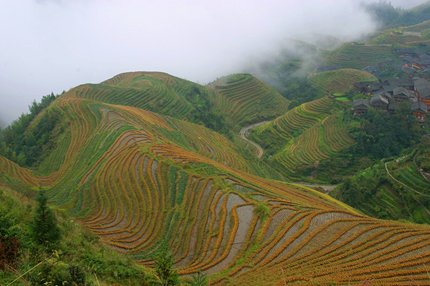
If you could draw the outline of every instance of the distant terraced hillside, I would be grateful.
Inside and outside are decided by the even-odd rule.
[[[159,114],[168,115],[177,118],[184,119],[196,108],[201,104],[205,104],[205,99],[209,100],[209,94],[213,92],[202,86],[164,73],[156,72],[132,72],[120,74],[99,84],[87,84],[81,85],[71,90],[64,95],[68,98],[82,98],[107,103],[138,107],[150,111],[156,112]]]
[[[195,111],[206,113],[210,111],[217,115],[224,116],[228,125],[238,128],[247,124],[264,120],[282,114],[288,106],[288,101],[272,88],[266,84],[250,75],[234,75],[223,78],[207,87],[160,72],[134,72],[120,74],[99,84],[85,84],[77,87],[64,94],[68,98],[79,98],[120,105],[132,106],[155,112],[162,115],[167,115],[179,119],[188,120],[193,117]]]
[[[406,45],[413,44],[419,42],[428,42],[430,39],[430,21],[425,21],[420,24],[392,29],[385,31],[383,34],[370,39],[369,44],[393,44]]]
[[[271,159],[275,165],[288,174],[288,176],[296,176],[296,168],[305,165],[312,165],[320,160],[326,159],[336,155],[340,151],[351,146],[355,141],[348,136],[345,125],[336,115],[332,115],[334,111],[332,106],[335,101],[333,96],[328,96],[323,98],[307,103],[301,105],[291,110],[285,114],[266,124],[256,128],[251,134],[250,138],[275,154]]]
[[[221,78],[207,87],[216,92],[213,96],[214,107],[224,114],[229,122],[231,122],[234,128],[252,123],[258,122],[273,118],[284,113],[287,109],[289,101],[280,95],[276,90],[249,74],[237,74]]]
[[[166,244],[173,254],[180,275],[194,274],[200,269],[211,276],[211,285],[259,285],[312,284],[321,285],[359,283],[371,277],[375,285],[410,285],[409,276],[421,284],[429,281],[424,265],[430,261],[430,231],[427,227],[379,220],[360,215],[352,208],[326,195],[310,189],[279,181],[270,180],[250,174],[252,166],[235,151],[235,147],[226,138],[199,126],[130,106],[114,105],[67,95],[57,99],[45,112],[60,112],[62,116],[56,124],[65,127],[54,148],[36,170],[27,170],[3,158],[0,159],[1,182],[13,188],[19,186],[41,187],[46,189],[52,202],[71,213],[85,226],[100,237],[102,241],[141,264],[151,266],[150,255]],[[327,97],[295,109],[291,117],[304,119],[310,128],[318,123],[330,129],[335,118],[323,114],[334,99]],[[301,131],[300,122],[283,124],[280,118],[277,125]],[[336,139],[327,137],[335,147]]]
[[[353,88],[353,84],[358,82],[367,81],[378,81],[378,79],[371,74],[367,72],[359,70],[353,69],[339,69],[341,70],[330,71],[319,73],[311,77],[309,81],[316,88],[322,90],[328,95],[336,93],[343,93]]]
[[[345,68],[363,69],[364,68],[371,65],[375,65],[379,62],[385,61],[388,58],[395,60],[398,58],[397,54],[393,51],[391,45],[358,45],[353,43],[349,43],[338,49],[334,51],[329,51],[325,52],[324,56],[326,60],[326,64],[331,65],[341,65]]]

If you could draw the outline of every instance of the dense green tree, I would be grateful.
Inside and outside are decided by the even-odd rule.
[[[37,245],[46,247],[49,250],[55,249],[57,245],[61,238],[61,230],[58,225],[57,220],[54,214],[47,204],[48,200],[44,191],[42,189],[37,195],[36,200],[38,204],[37,205],[33,219],[33,220],[30,226],[31,231],[33,240]]]
[[[166,247],[162,247],[162,249],[157,252],[153,259],[156,265],[155,270],[158,280],[152,283],[156,285],[167,286],[179,285],[179,281],[177,271],[173,269],[173,255]]]
[[[21,245],[18,239],[18,233],[16,229],[12,229],[15,224],[14,220],[10,216],[5,213],[0,211],[0,270],[4,271],[10,267],[16,267],[18,261],[17,260],[19,253]]]

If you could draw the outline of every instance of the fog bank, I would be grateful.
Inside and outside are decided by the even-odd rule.
[[[317,34],[335,37],[341,41],[352,41],[374,31],[376,26],[367,14],[358,8],[360,2],[351,0],[265,1],[200,1],[195,0],[177,1],[84,1],[47,0],[31,1],[0,1],[0,23],[4,28],[0,30],[1,43],[0,74],[0,116],[8,123],[28,110],[27,106],[35,99],[40,102],[41,97],[52,92],[60,93],[82,83],[98,83],[121,72],[134,71],[160,71],[201,83],[206,83],[222,75],[241,71],[250,59],[269,57],[279,52],[279,43],[284,43],[286,39],[297,39],[313,43]]]

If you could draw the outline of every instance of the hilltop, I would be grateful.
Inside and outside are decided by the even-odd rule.
[[[78,86],[65,94],[66,98],[82,98],[112,104],[132,106],[176,118],[201,124],[222,133],[228,133],[230,129],[236,130],[245,125],[256,120],[262,120],[274,117],[281,114],[288,107],[288,101],[275,90],[266,84],[249,74],[233,75],[222,78],[207,87],[160,72],[133,72],[120,74],[99,84],[86,84]]]

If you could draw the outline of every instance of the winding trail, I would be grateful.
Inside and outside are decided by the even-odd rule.
[[[388,175],[396,182],[406,187],[407,188],[408,188],[416,193],[417,193],[423,196],[430,197],[430,195],[427,195],[416,190],[400,181],[393,177],[390,173],[388,169],[387,164],[389,162],[385,162],[385,168]]]
[[[385,162],[385,168],[388,175],[396,182],[408,188],[416,193],[417,193],[423,196],[430,197],[430,196],[422,193],[418,191],[417,191],[409,186],[408,186],[405,184],[394,178],[390,173],[388,169],[387,164],[389,162]],[[415,199],[427,212],[430,216],[430,212],[419,200]]]
[[[270,121],[264,121],[262,122],[256,123],[252,125],[245,127],[241,129],[238,135],[243,139],[253,145],[258,149],[257,156],[258,158],[262,158],[262,157],[264,153],[263,149],[256,143],[250,140],[246,137],[251,129],[255,128],[262,125]],[[292,182],[292,184],[294,184],[314,189],[317,187],[321,187],[325,189],[326,190],[330,191],[334,190],[337,186],[338,185],[323,185],[315,184],[300,182]]]
[[[336,185],[322,185],[309,183],[301,182],[292,182],[292,184],[298,185],[309,188],[314,189],[318,187],[320,187],[329,192],[333,190],[338,186]]]
[[[246,135],[249,134],[249,130],[250,130],[257,127],[269,122],[270,121],[264,121],[262,122],[256,123],[252,125],[245,127],[240,130],[238,135],[243,139],[245,140],[256,147],[258,151],[257,154],[257,158],[262,158],[262,157],[264,153],[263,149],[256,143],[247,139]]]

